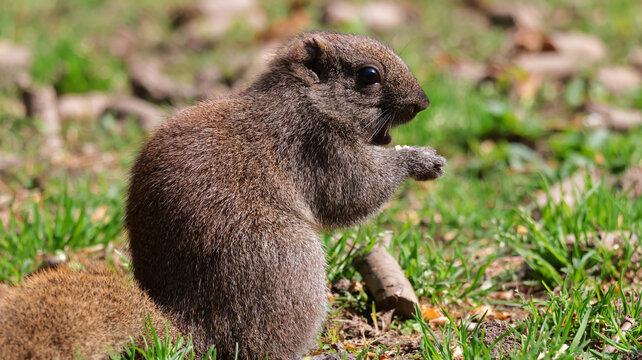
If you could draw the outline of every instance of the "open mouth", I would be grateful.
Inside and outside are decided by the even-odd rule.
[[[391,117],[384,117],[382,125],[381,122],[376,133],[372,136],[371,141],[374,145],[387,145],[391,143],[392,139],[390,133],[390,129],[393,127],[404,124],[412,120],[416,113],[412,112],[393,112]]]
[[[372,143],[376,145],[387,145],[391,143],[392,139],[392,138],[389,132],[392,125],[392,122],[386,122],[381,128],[372,138]]]

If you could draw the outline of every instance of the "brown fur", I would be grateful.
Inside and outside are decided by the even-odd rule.
[[[326,314],[325,255],[317,234],[318,230],[350,226],[377,212],[407,177],[423,181],[440,177],[445,160],[428,147],[385,148],[376,145],[387,127],[406,123],[430,103],[409,69],[397,55],[376,40],[360,36],[315,31],[297,37],[279,51],[266,72],[247,90],[223,99],[204,102],[176,114],[154,133],[142,150],[133,168],[126,213],[135,277],[157,305],[162,306],[181,332],[193,334],[199,354],[215,343],[220,360],[233,358],[238,343],[239,359],[295,359],[311,345],[320,330]],[[139,289],[124,285],[102,272],[84,273],[62,270],[34,276],[23,288],[14,290],[0,300],[0,344],[11,346],[4,356],[11,360],[15,354],[66,357],[77,349],[90,358],[102,358],[105,342],[118,350],[130,334],[140,334],[144,313],[151,312],[156,322],[163,316]],[[365,85],[357,75],[364,66],[375,67],[382,77],[378,84]]]
[[[119,279],[112,273],[99,267],[91,267],[87,270],[74,270],[65,265],[56,269],[37,273],[25,280],[24,286],[11,287],[0,293],[0,359],[8,360],[41,359],[70,359],[82,355],[84,359],[106,359],[109,347],[117,354],[130,344],[130,335],[141,346],[140,335],[144,334],[144,322],[149,313],[153,325],[162,334],[165,328],[165,321],[162,313],[149,297],[130,281]],[[172,334],[177,333],[172,328]]]
[[[326,313],[324,252],[317,235],[317,230],[352,225],[374,213],[387,201],[406,178],[431,179],[438,177],[445,162],[429,148],[413,147],[398,150],[372,145],[372,136],[377,119],[388,111],[394,124],[407,122],[428,105],[428,99],[403,61],[379,42],[365,37],[324,32],[303,34],[279,51],[269,68],[249,89],[229,98],[204,102],[179,113],[157,130],[143,149],[133,169],[127,209],[127,217],[135,276],[156,302],[168,308],[184,331],[192,333],[200,347],[215,343],[223,359],[232,358],[238,342],[241,358],[294,359],[310,346],[321,327]],[[377,66],[383,78],[380,85],[361,87],[356,82],[356,72],[365,65]]]

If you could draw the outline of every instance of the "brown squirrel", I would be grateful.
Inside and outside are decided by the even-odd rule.
[[[44,357],[46,347],[55,348],[62,359],[77,353],[90,358],[105,357],[104,343],[118,352],[131,335],[138,336],[148,312],[156,325],[165,316],[180,333],[191,334],[198,354],[202,355],[209,345],[215,345],[219,359],[232,359],[238,351],[239,359],[296,359],[314,342],[326,315],[325,255],[317,231],[352,225],[377,212],[405,179],[428,180],[439,177],[446,162],[429,147],[383,147],[391,142],[390,128],[407,122],[430,105],[427,97],[405,63],[384,44],[367,37],[329,32],[310,32],[297,37],[279,50],[267,69],[248,89],[223,99],[206,101],[177,113],[151,136],[133,167],[126,212],[135,279],[145,293],[99,273],[62,270],[38,274],[0,298],[0,358]],[[51,324],[69,311],[65,306],[81,308],[87,301],[105,309],[104,315],[94,308],[64,324],[68,337],[51,337],[51,332],[63,325]],[[56,310],[34,303],[31,293],[36,293]],[[104,323],[85,333],[87,324]],[[104,278],[104,285],[85,279]],[[46,294],[58,294],[56,301]],[[28,326],[28,333],[18,331]]]

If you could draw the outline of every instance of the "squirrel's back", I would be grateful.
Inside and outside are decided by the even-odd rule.
[[[140,335],[145,333],[145,323],[148,313],[155,328],[164,334],[165,324],[163,314],[157,306],[153,304],[149,297],[130,281],[117,278],[112,272],[99,267],[77,270],[64,265],[35,274],[25,280],[23,286],[9,287],[0,293],[0,359],[6,360],[43,359],[68,359],[72,358],[93,359],[104,359],[109,350],[118,355],[131,343],[131,335],[136,343],[140,344]]]

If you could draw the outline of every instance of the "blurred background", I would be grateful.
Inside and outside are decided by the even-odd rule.
[[[426,309],[452,309],[455,318],[484,305],[495,318],[510,322],[534,318],[522,306],[530,295],[547,302],[545,283],[556,297],[567,289],[594,291],[617,281],[632,292],[640,289],[641,252],[638,243],[642,213],[642,2],[626,0],[558,0],[510,1],[496,0],[305,1],[215,0],[193,1],[161,0],[117,1],[95,0],[0,0],[0,280],[16,283],[33,270],[76,259],[101,259],[127,274],[126,234],[121,227],[128,169],[148,133],[176,109],[244,87],[265,68],[266,61],[283,39],[306,30],[325,29],[371,35],[389,45],[408,63],[432,101],[432,107],[393,133],[394,143],[432,145],[450,161],[445,177],[433,183],[407,183],[383,214],[364,226],[323,235],[329,252],[329,284],[344,279],[358,284],[361,279],[350,266],[350,253],[337,243],[384,241],[404,269]],[[337,290],[334,317],[350,309],[355,313],[372,311],[366,292],[357,288]],[[612,332],[619,324],[616,317],[600,331]],[[408,334],[419,324],[397,325]],[[591,332],[582,340],[600,338]]]

